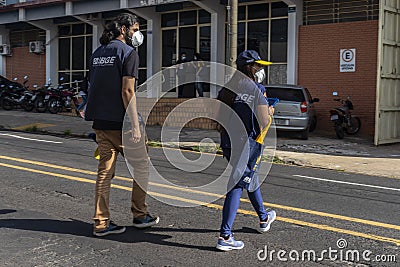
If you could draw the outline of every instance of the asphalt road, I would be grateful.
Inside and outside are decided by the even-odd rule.
[[[219,252],[215,249],[221,217],[222,200],[212,194],[190,187],[202,185],[216,178],[226,166],[226,161],[218,156],[210,167],[200,172],[191,173],[178,170],[166,160],[161,148],[150,148],[150,155],[156,170],[177,186],[167,186],[154,182],[150,185],[148,202],[151,212],[160,216],[161,220],[157,226],[146,230],[137,230],[131,226],[132,217],[129,208],[131,177],[122,157],[118,159],[117,176],[114,180],[110,203],[113,220],[119,224],[128,226],[126,233],[99,238],[92,237],[92,226],[94,185],[97,162],[92,156],[96,144],[86,139],[70,139],[24,133],[0,132],[0,165],[2,185],[0,191],[0,266],[218,266],[232,264],[239,266],[354,266],[400,266],[400,180],[316,169],[279,165],[273,165],[269,176],[261,187],[267,207],[276,209],[278,217],[268,233],[260,234],[255,230],[258,222],[245,193],[234,226],[235,238],[245,242],[245,248],[239,251]],[[202,197],[208,193],[217,200],[211,203],[203,202]],[[186,158],[195,159],[200,155],[184,151]],[[172,200],[181,206],[165,204]],[[317,258],[313,261],[309,261],[314,252]],[[181,207],[200,203],[194,207]],[[186,197],[181,197],[183,191]]]

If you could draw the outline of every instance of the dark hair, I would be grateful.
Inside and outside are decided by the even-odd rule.
[[[120,36],[122,32],[121,28],[124,26],[129,29],[130,27],[136,23],[140,23],[138,17],[132,14],[128,13],[122,13],[114,20],[108,23],[107,24],[104,29],[102,36],[100,38],[100,42],[103,46],[111,42],[110,41],[115,39],[119,36]]]
[[[242,66],[238,66],[237,69],[244,74],[253,80],[255,80],[255,78],[251,70],[251,67],[254,66],[254,63],[249,63],[251,64],[247,64]]]

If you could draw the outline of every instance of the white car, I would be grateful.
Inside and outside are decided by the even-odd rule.
[[[316,112],[312,103],[319,102],[319,98],[312,98],[311,95],[307,89],[303,87],[294,85],[287,85],[267,85],[266,88],[267,96],[270,98],[278,98],[279,100],[275,107],[274,120],[276,129],[284,131],[294,131],[299,133],[301,139],[307,140],[310,132],[312,132],[316,127],[317,121]]]

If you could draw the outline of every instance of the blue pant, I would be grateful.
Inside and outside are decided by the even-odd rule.
[[[198,93],[199,97],[203,97],[204,96],[203,91],[204,91],[203,84],[202,82],[195,82],[195,87]]]
[[[227,193],[224,204],[223,209],[222,215],[223,217],[220,232],[220,236],[226,236],[231,235],[232,227],[234,221],[240,204],[240,198],[243,191],[243,187],[237,186]],[[252,192],[248,191],[248,195],[250,200],[253,207],[257,213],[261,222],[267,219],[267,213],[264,207],[261,192],[259,187],[258,189]]]
[[[84,107],[86,106],[87,102],[87,95],[82,95],[82,103],[75,108],[79,111]]]
[[[237,185],[229,191],[226,196],[224,203],[222,214],[222,222],[220,230],[220,236],[227,236],[232,234],[232,226],[236,216],[240,203],[240,199],[244,188],[238,185]],[[248,194],[250,201],[260,220],[261,221],[266,221],[268,214],[264,207],[260,187],[259,187],[253,192],[248,191]],[[224,155],[229,161],[230,157],[230,153],[224,153]],[[228,152],[227,150],[223,152]]]

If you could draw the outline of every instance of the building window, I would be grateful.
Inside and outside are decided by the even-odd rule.
[[[247,38],[247,48],[245,49],[251,50],[249,49],[254,50],[258,52],[263,59],[268,59],[269,35],[269,20],[263,20],[259,21],[256,21],[248,22],[247,27],[248,25]],[[242,51],[238,51],[239,54]]]
[[[161,15],[162,27],[162,48],[163,50],[162,67],[169,67],[175,63],[180,52],[186,52],[190,60],[197,51],[202,56],[203,60],[210,60],[210,42],[211,16],[209,12],[201,9],[193,10],[169,13],[165,13]]]
[[[197,11],[186,11],[184,12],[180,12],[179,20],[179,24],[180,26],[189,25],[193,25],[197,23]]]
[[[256,3],[248,1],[239,1],[238,18],[238,42],[237,53],[247,50],[255,50],[260,54],[261,58],[274,62],[274,65],[267,67],[268,78],[266,82],[270,83],[278,81],[281,83],[286,83],[287,55],[288,14],[288,6],[283,2],[276,2],[268,3],[264,0],[263,3]]]
[[[199,53],[201,57],[204,61],[209,61],[211,53],[211,14],[204,10],[198,8],[189,10],[174,12],[164,13],[161,15],[162,33],[162,68],[166,68],[175,64],[178,59],[180,53],[186,52],[188,60],[191,60],[195,53]],[[163,92],[169,91],[170,92],[169,96],[177,96],[175,72],[171,72],[170,75],[166,75]],[[194,85],[188,85],[185,90],[194,92]],[[210,86],[206,85],[204,91],[207,95]],[[170,88],[175,88],[171,90]]]
[[[73,81],[82,81],[87,74],[89,67],[89,63],[92,52],[92,40],[93,36],[92,31],[92,26],[82,23],[76,23],[78,24],[59,25],[58,30],[59,34],[58,43],[59,41],[58,62],[58,75],[59,79],[63,78],[62,83],[68,83],[72,86],[75,85]],[[56,83],[54,80],[52,84]]]
[[[303,3],[303,19],[305,25],[322,24],[346,22],[354,21],[377,20],[379,17],[379,0],[305,0]]]
[[[178,25],[178,13],[165,13],[167,14],[162,14],[161,19],[161,26],[164,27],[173,27]]]
[[[247,5],[247,19],[259,19],[268,18],[269,16],[269,10],[270,4],[269,3],[265,4]]]
[[[270,49],[270,60],[273,62],[286,62],[287,60],[287,38],[288,20],[286,19],[277,19],[275,20],[271,20],[271,34],[270,38],[271,38],[270,44],[271,42]]]

